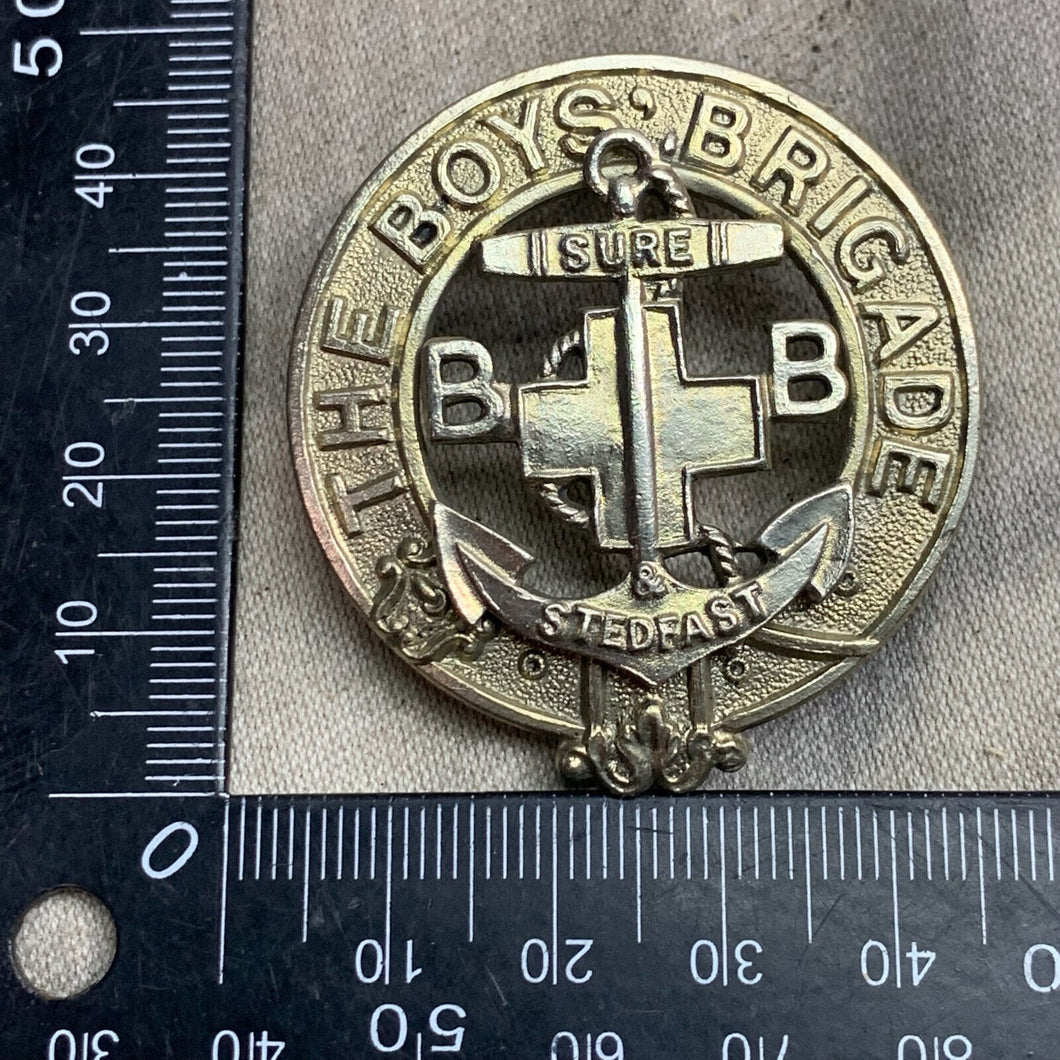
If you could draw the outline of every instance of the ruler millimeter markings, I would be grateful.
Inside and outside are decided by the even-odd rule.
[[[6,527],[3,611],[15,642],[6,679],[25,727],[32,725],[34,754],[48,756],[46,787],[49,795],[210,793],[223,790],[234,516],[237,367],[241,317],[243,184],[246,98],[246,5],[225,0],[75,4],[65,0],[21,0],[4,13],[6,46],[16,58],[3,73],[13,105],[6,120],[3,182],[10,212],[0,237],[14,270],[0,324],[11,396],[1,456],[10,519]],[[23,757],[5,760],[4,782],[31,779],[38,764]]]
[[[1052,1054],[1060,1002],[1059,800],[1051,795],[698,795],[622,802],[588,795],[338,797],[229,796],[225,781],[228,650],[235,496],[248,13],[245,0],[12,0],[2,12],[5,87],[2,246],[10,271],[0,323],[6,389],[0,456],[5,503],[0,594],[3,712],[0,716],[0,921],[7,935],[38,894],[71,883],[101,896],[118,923],[118,958],[102,981],[79,998],[47,1002],[25,989],[9,959],[0,960],[0,1056],[49,1060],[169,1057],[238,1060],[333,1056],[416,1058],[454,1056],[554,1060],[883,1058],[937,1060]]]
[[[20,886],[4,885],[24,898],[53,881],[74,879],[105,895],[120,927],[119,956],[109,975],[81,999],[67,1003],[34,1001],[12,980],[5,1001],[19,1018],[0,1023],[5,1055],[44,1055],[55,1033],[109,1030],[132,1056],[258,1056],[263,1042],[292,1054],[419,1058],[436,1054],[558,1059],[639,1056],[888,1058],[1050,1055],[1060,1000],[1060,887],[1055,795],[716,794],[619,801],[592,795],[314,797],[217,795],[44,801],[36,832],[25,829],[8,843],[8,865],[19,864]]]

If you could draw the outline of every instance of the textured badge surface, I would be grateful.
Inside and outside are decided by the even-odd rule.
[[[506,720],[560,735],[559,766],[569,780],[598,782],[617,793],[696,788],[713,768],[734,769],[746,760],[745,729],[782,713],[847,671],[895,630],[928,580],[950,536],[968,488],[977,434],[977,375],[968,310],[946,249],[913,195],[873,150],[814,105],[755,77],[688,60],[620,55],[541,68],[494,85],[444,112],[391,155],[346,208],[318,262],[297,323],[288,404],[296,467],[313,525],[335,569],[378,633],[424,675],[466,701]],[[818,309],[808,315],[771,317],[765,300],[747,365],[734,366],[720,335],[693,342],[689,323],[701,306],[727,299],[753,318],[757,305],[731,276],[754,277],[757,291],[786,265],[800,276]],[[772,500],[760,520],[741,490],[749,480]]]

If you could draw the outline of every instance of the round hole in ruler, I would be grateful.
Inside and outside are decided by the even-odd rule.
[[[106,975],[114,961],[117,942],[117,929],[111,913],[100,899],[79,887],[65,886],[41,893],[24,910],[15,927],[11,947],[12,961],[19,977],[28,990],[45,999],[66,999],[80,995],[96,984]]]

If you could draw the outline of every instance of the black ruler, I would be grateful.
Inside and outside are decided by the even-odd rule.
[[[0,162],[5,211],[0,241],[7,270],[0,327],[5,375],[0,464],[6,499],[3,550],[5,740],[16,750],[0,763],[5,788],[37,784],[45,754],[48,791],[208,792],[222,787],[232,544],[238,348],[240,333],[247,40],[247,6],[226,0],[82,3],[66,0],[5,0],[4,149]]]
[[[0,1050],[5,1057],[83,1058],[80,1042],[100,1038],[112,1058],[427,1057],[442,1056],[601,1060],[673,1057],[725,1060],[950,1060],[1055,1056],[1060,1025],[1060,898],[1057,800],[1043,796],[782,795],[657,797],[623,803],[591,795],[493,797],[113,799],[102,808],[52,799],[25,828],[4,836],[4,923],[40,890],[70,879],[106,898],[119,927],[119,951],[110,975],[81,998],[62,1002],[33,1001],[5,968]]]
[[[9,938],[22,912],[43,891],[73,883],[98,895],[114,914],[120,942],[112,970],[81,997],[49,1002],[26,990],[10,960],[0,960],[0,1057],[22,1060],[512,1057],[521,1060],[827,1060],[959,1060],[1058,1055],[1060,1024],[1060,800],[1051,795],[704,795],[619,802],[595,796],[257,798],[228,795],[225,782],[228,642],[234,535],[248,11],[243,0],[7,0],[3,13],[3,259],[7,264],[2,331],[4,529],[0,602],[3,659],[0,728],[0,926]]]

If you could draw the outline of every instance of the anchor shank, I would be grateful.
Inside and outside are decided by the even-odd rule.
[[[634,570],[642,563],[656,563],[659,559],[656,496],[655,440],[650,363],[647,346],[648,341],[644,308],[646,298],[644,281],[628,274],[623,283],[619,323],[619,353],[623,370],[619,375],[626,392],[620,396],[625,404],[626,452],[627,474],[630,487],[628,495],[628,526]]]

